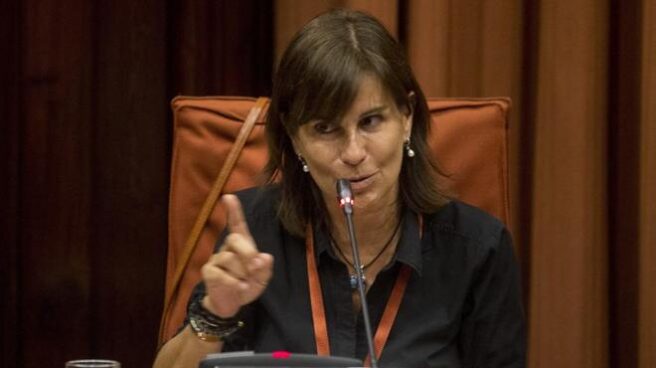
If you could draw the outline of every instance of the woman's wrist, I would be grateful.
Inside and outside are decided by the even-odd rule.
[[[213,342],[220,341],[236,332],[244,326],[244,323],[235,317],[225,318],[215,314],[211,307],[211,303],[207,297],[202,298],[204,299],[192,301],[189,310],[189,324],[193,333],[200,339],[207,342]],[[237,310],[233,315],[237,314]],[[208,302],[210,305],[206,306]]]
[[[212,303],[211,300],[208,295],[205,295],[201,301],[201,306],[206,310],[219,318],[224,319],[231,319],[235,317],[239,311],[239,309],[236,310],[232,313],[219,313]]]

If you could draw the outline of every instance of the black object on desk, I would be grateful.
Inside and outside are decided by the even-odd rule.
[[[280,351],[269,353],[255,353],[251,351],[235,352],[211,354],[200,362],[199,368],[262,367],[335,367],[339,368],[354,367],[362,367],[363,363],[356,359],[343,357],[329,356],[321,356],[309,354],[295,354],[284,351]]]

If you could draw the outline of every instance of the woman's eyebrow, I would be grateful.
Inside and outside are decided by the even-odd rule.
[[[383,106],[378,106],[370,109],[360,114],[360,118],[362,118],[373,114],[380,113],[381,113],[388,109],[388,106],[386,105],[381,105]]]

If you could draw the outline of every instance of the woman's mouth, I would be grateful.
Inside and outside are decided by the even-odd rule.
[[[374,180],[374,174],[371,174],[367,175],[349,178],[348,179],[351,185],[352,191],[355,193],[361,192],[368,188],[373,182]]]

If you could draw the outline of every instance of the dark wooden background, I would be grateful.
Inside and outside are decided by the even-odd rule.
[[[1,286],[0,367],[63,367],[65,360],[84,357],[102,357],[120,360],[125,368],[150,366],[154,357],[163,298],[167,233],[167,214],[171,125],[168,101],[177,94],[217,94],[268,95],[273,61],[273,25],[270,2],[250,0],[228,3],[223,1],[146,0],[142,1],[26,0],[0,2],[0,96],[0,182]]]

